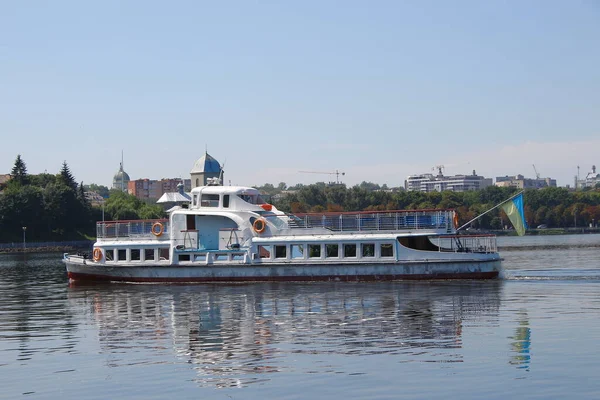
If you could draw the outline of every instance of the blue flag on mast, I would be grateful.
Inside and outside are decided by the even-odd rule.
[[[524,215],[523,197],[523,193],[521,193],[504,204],[503,203],[502,207],[515,229],[519,236],[523,236],[525,233],[525,231],[528,227]]]

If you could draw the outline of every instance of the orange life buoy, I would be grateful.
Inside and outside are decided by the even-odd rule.
[[[102,250],[99,248],[94,248],[93,253],[93,260],[97,262],[101,260],[102,258]]]
[[[454,224],[454,228],[457,229],[459,225],[459,220],[457,212],[454,212],[453,222]]]
[[[260,234],[261,233],[265,231],[266,227],[266,221],[262,218],[255,220],[253,224],[253,228],[255,232]]]
[[[152,226],[151,230],[152,234],[158,237],[162,235],[164,231],[164,227],[162,223],[158,222],[155,222]]]

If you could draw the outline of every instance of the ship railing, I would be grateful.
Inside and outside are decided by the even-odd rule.
[[[169,224],[167,219],[151,219],[149,220],[132,220],[110,221],[105,221],[97,222],[96,227],[96,235],[98,239],[145,238],[152,238],[169,239]]]
[[[431,239],[432,243],[438,246],[441,252],[472,253],[496,253],[498,252],[496,235],[484,234],[477,235],[448,235],[433,237]]]
[[[288,214],[288,225],[289,229],[308,228],[324,228],[333,231],[386,231],[409,230],[434,230],[449,233],[454,232],[453,218],[454,210],[403,210],[401,211],[360,212],[318,213]]]

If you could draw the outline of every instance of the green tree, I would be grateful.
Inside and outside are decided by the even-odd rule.
[[[65,160],[62,165],[62,167],[58,177],[61,182],[68,187],[75,191],[77,190],[77,184]]]
[[[37,186],[41,188],[45,188],[48,184],[56,182],[57,177],[55,175],[44,172],[44,173],[39,174],[35,175],[29,175],[29,180],[31,185]]]
[[[11,182],[14,182],[15,184],[24,185],[28,184],[28,178],[26,164],[22,159],[20,154],[18,154],[15,161],[14,165],[11,171]]]
[[[44,206],[47,228],[48,233],[59,237],[76,236],[77,220],[81,215],[79,211],[80,207],[74,190],[60,182],[48,184],[44,190]]]
[[[156,219],[164,217],[164,212],[160,206],[147,204],[143,202],[135,196],[117,190],[112,192],[105,204],[105,209],[109,219],[116,220]]]
[[[23,227],[27,227],[28,238],[37,238],[43,235],[38,228],[43,215],[43,196],[40,188],[28,185],[21,187],[13,186],[6,189],[0,197],[0,237],[7,241],[12,241],[19,240],[22,234]]]
[[[110,193],[109,192],[109,188],[103,185],[91,184],[85,186],[85,190],[88,191],[93,191],[97,193],[104,198],[108,198]]]

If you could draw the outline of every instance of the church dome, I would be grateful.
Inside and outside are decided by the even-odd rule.
[[[113,181],[117,181],[121,182],[121,180],[125,180],[123,181],[128,182],[130,181],[130,177],[129,176],[125,171],[121,170],[115,174],[113,180]]]
[[[127,190],[127,186],[130,180],[129,176],[123,169],[122,163],[121,163],[119,171],[114,175],[113,180],[113,188],[116,189],[122,189]]]
[[[199,173],[220,173],[221,169],[219,162],[207,153],[196,161],[190,173],[192,174]]]

